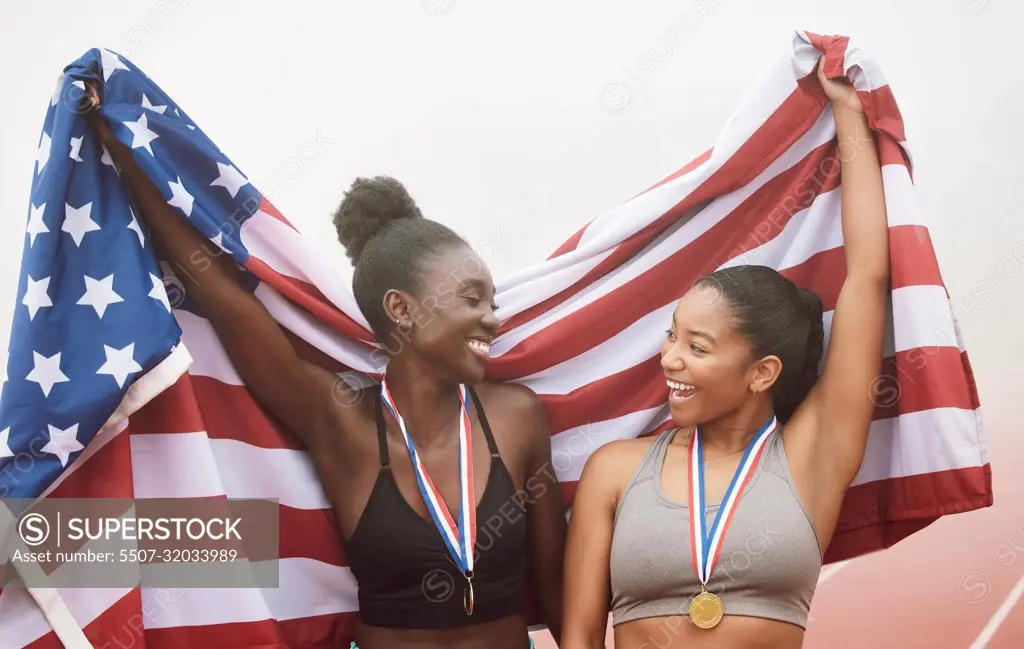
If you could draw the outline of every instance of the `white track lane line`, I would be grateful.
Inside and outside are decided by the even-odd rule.
[[[995,634],[999,627],[1003,622],[1024,594],[1024,575],[1017,583],[975,640],[970,646],[970,649],[984,649]]]

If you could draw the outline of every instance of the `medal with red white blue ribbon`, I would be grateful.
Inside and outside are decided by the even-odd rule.
[[[690,516],[690,543],[694,569],[701,583],[701,592],[691,601],[689,616],[696,626],[707,629],[716,626],[724,616],[724,606],[720,598],[706,590],[706,585],[720,554],[724,538],[736,508],[744,490],[749,482],[769,436],[777,427],[777,418],[773,414],[750,441],[724,495],[716,516],[710,528],[706,530],[703,447],[700,437],[700,431],[697,427],[689,443],[688,501]]]
[[[464,607],[467,615],[473,615],[474,599],[472,582],[474,566],[474,551],[477,532],[472,457],[472,431],[467,402],[468,388],[464,385],[459,386],[461,410],[459,440],[460,502],[458,523],[453,517],[422,463],[386,383],[386,379],[382,377],[381,390],[383,401],[399,425],[410,454],[419,489],[428,510],[453,560],[467,580],[467,587],[464,593]]]

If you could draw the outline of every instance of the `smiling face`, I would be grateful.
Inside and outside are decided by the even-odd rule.
[[[500,323],[495,314],[493,279],[486,265],[472,248],[460,245],[447,247],[439,254],[428,257],[419,278],[420,290],[414,295],[396,290],[385,295],[385,309],[409,326],[408,345],[411,351],[437,368],[441,376],[463,383],[476,383],[483,379],[490,343],[496,334]]]
[[[775,358],[753,359],[750,344],[740,334],[728,303],[714,286],[698,285],[686,293],[678,303],[661,349],[661,362],[669,388],[669,406],[674,423],[681,427],[714,420],[740,408],[743,404],[769,388],[780,368]]]

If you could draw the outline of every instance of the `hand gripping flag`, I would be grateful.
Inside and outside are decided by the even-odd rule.
[[[93,49],[67,67],[48,106],[37,153],[0,414],[0,495],[28,497],[170,497],[219,496],[280,500],[280,587],[275,589],[8,589],[0,593],[0,647],[101,646],[134,632],[148,647],[235,646],[334,646],[348,643],[357,609],[357,586],[349,570],[330,507],[304,448],[253,402],[183,281],[157,263],[147,231],[140,223],[110,159],[77,111],[85,79],[104,83],[104,115],[170,204],[247,271],[248,288],[265,305],[302,355],[360,386],[380,380],[384,359],[333,259],[295,229],[174,101],[132,63],[107,49]],[[850,39],[798,32],[745,97],[710,149],[680,170],[584,225],[547,259],[499,281],[499,298],[508,317],[492,347],[489,379],[525,383],[542,397],[550,420],[554,468],[569,503],[587,457],[604,442],[656,433],[671,425],[657,350],[675,304],[695,279],[720,267],[744,263],[770,266],[823,297],[826,335],[845,272],[840,215],[840,173],[833,118],[813,73],[821,56],[829,76],[845,75],[855,84],[879,145],[888,213],[892,276],[883,374],[875,385],[878,403],[863,464],[846,498],[826,561],[845,559],[890,546],[944,515],[992,505],[991,475],[975,382],[912,183],[913,166],[900,112],[878,64]]]

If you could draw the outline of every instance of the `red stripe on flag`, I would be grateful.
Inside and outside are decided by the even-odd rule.
[[[858,96],[864,108],[871,129],[880,131],[897,142],[906,142],[906,137],[903,119],[891,88],[888,84],[868,91],[859,91]]]
[[[291,344],[297,355],[300,359],[316,365],[336,374],[351,371],[351,368],[340,361],[322,351],[305,340],[284,327],[280,327],[282,331]]]
[[[685,165],[675,172],[639,193],[637,196],[641,195],[670,182],[696,169],[708,161],[712,155],[714,150],[713,147],[708,149]]]
[[[230,385],[213,378],[186,374],[132,417],[132,434],[161,434],[205,432],[212,439],[233,439],[263,448],[305,450],[299,438],[259,405],[244,386]]]
[[[840,524],[825,555],[825,563],[843,560],[868,552],[886,548],[931,523],[939,515],[950,515],[993,505],[990,464],[980,466],[886,479],[854,486],[847,492],[839,517]]]
[[[149,632],[143,630],[143,615],[140,589],[135,588],[104,611],[83,629],[85,636],[94,647],[106,649],[113,646],[128,647],[147,647],[143,634]],[[24,649],[65,649],[55,633],[50,632],[25,646]]]
[[[283,215],[265,196],[261,196],[261,203],[259,210],[267,214],[285,224],[294,230],[295,228]]]
[[[568,239],[559,246],[554,252],[549,255],[548,259],[552,259],[572,251],[575,250],[592,221],[591,221],[578,230]]]
[[[354,636],[357,615],[354,611],[286,620],[265,620],[261,621],[150,629],[145,630],[145,649],[179,649],[183,647],[238,647],[266,649],[280,649],[324,647],[347,647]]]
[[[913,171],[910,165],[910,161],[904,148],[891,138],[887,137],[879,137],[875,139],[880,162],[881,166],[902,166],[907,169],[908,174],[913,182]]]
[[[714,148],[710,148],[672,174],[637,194],[639,196],[682,176],[692,171],[709,160]],[[594,221],[590,221],[584,226],[578,230],[568,239],[555,250],[547,259],[552,259],[572,251],[576,249],[589,226]]]
[[[933,285],[945,288],[941,273],[927,227],[915,225],[889,227],[890,258],[892,285],[899,287]]]
[[[546,409],[550,430],[554,434],[582,425],[587,421],[603,421],[632,412],[636,412],[663,405],[667,402],[668,390],[660,364],[660,357],[655,356],[626,370],[597,379],[565,395],[553,394],[543,394],[539,395]]]
[[[133,476],[129,435],[127,430],[107,442],[105,446],[94,454],[78,469],[68,474],[62,483],[53,490],[46,498],[124,498],[129,499],[134,497]]]
[[[244,266],[262,281],[270,286],[297,305],[302,307],[321,323],[328,326],[351,341],[370,349],[375,348],[369,341],[374,337],[365,329],[349,316],[335,307],[318,289],[298,279],[280,274],[262,260],[254,256],[249,256]]]
[[[892,357],[884,357],[880,377],[876,380],[873,395],[876,405],[873,420],[879,420],[936,408],[955,408],[974,410],[981,406],[973,380],[968,380],[969,374],[965,372],[966,353],[952,347],[935,347],[931,348],[916,348],[899,352]]]
[[[137,647],[147,649],[179,649],[183,647],[256,647],[262,649],[288,649],[296,647],[345,647],[354,635],[358,613],[348,612],[277,621],[273,620],[181,627],[149,628],[139,632],[142,622],[140,594],[137,589],[120,600],[85,628],[85,635],[96,648],[121,647]],[[25,649],[65,649],[55,634],[51,632],[34,642],[26,645]],[[159,614],[161,608],[157,605],[150,614]]]
[[[281,559],[296,558],[313,559],[333,566],[348,567],[347,556],[341,540],[343,538],[333,509],[300,509],[283,505],[279,506],[279,550]]]
[[[912,183],[913,179],[913,171],[910,165],[910,161],[904,148],[891,138],[887,137],[876,137],[876,145],[881,166],[903,166],[907,171]]]
[[[913,286],[939,286],[945,288],[926,226],[907,225],[889,227],[889,239],[891,266],[890,286],[893,290]],[[844,248],[837,247],[816,254],[800,264],[780,270],[781,274],[800,286],[812,291],[821,299],[824,311],[833,310],[846,277],[845,254]]]

